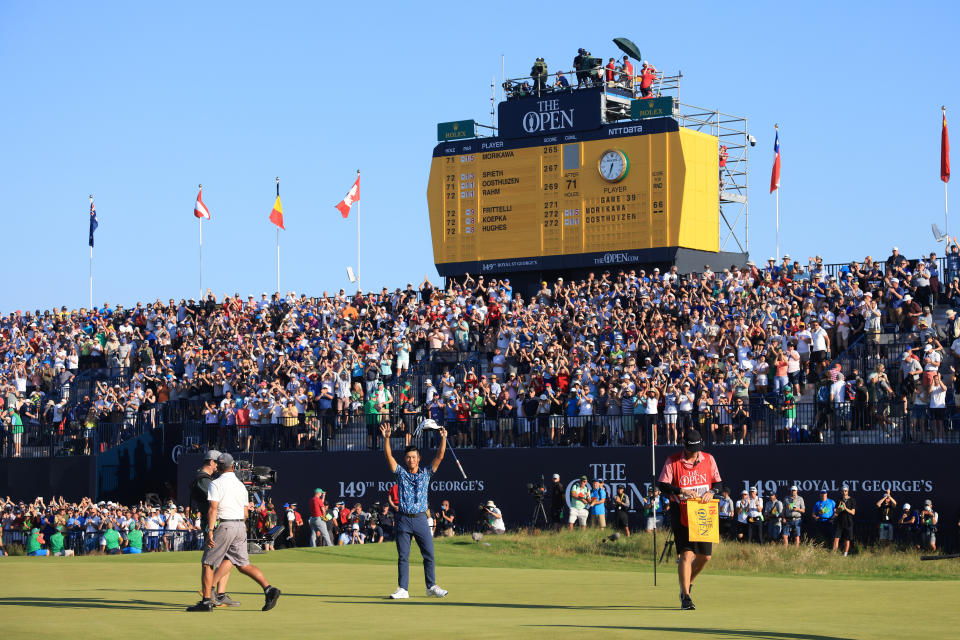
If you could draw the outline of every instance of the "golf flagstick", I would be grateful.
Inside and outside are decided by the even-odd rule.
[[[453,447],[448,444],[447,448],[452,455],[454,460],[464,479],[467,479],[467,475],[464,470],[454,451]]]

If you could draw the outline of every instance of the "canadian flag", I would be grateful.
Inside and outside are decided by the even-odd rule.
[[[196,218],[206,219],[210,220],[210,215],[208,210],[202,201],[202,187],[201,187],[197,197],[195,205],[194,214]]]
[[[359,174],[357,179],[343,200],[334,206],[340,211],[343,218],[347,219],[352,205],[359,200]]]

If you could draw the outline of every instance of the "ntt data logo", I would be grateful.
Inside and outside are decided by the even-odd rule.
[[[535,133],[573,128],[574,122],[574,108],[560,110],[560,100],[553,100],[537,101],[537,110],[528,112],[523,116],[522,123],[523,129],[528,133]]]

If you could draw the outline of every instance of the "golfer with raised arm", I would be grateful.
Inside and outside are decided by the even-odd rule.
[[[428,491],[431,478],[438,468],[445,454],[448,433],[442,428],[438,429],[441,440],[439,449],[429,468],[420,468],[420,451],[414,446],[406,446],[402,464],[398,464],[392,454],[390,442],[391,427],[385,423],[379,428],[384,441],[385,456],[390,469],[396,476],[399,498],[399,507],[395,520],[395,537],[398,555],[398,588],[389,598],[394,599],[409,599],[409,557],[411,537],[415,538],[423,558],[423,562],[427,596],[442,598],[449,592],[436,585],[433,542],[432,534],[428,525]]]
[[[687,501],[697,500],[704,504],[710,502],[716,492],[721,490],[721,479],[714,457],[702,451],[702,437],[696,429],[687,429],[682,438],[683,450],[668,457],[658,479],[658,486],[663,494],[669,496],[671,525],[678,558],[681,610],[695,610],[690,594],[693,581],[710,559],[712,552],[712,542],[690,542],[686,506]]]

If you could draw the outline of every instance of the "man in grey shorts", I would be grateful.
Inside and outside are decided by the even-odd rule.
[[[247,551],[246,528],[245,524],[248,514],[248,496],[246,488],[234,473],[234,460],[230,454],[224,453],[217,458],[217,466],[221,475],[210,482],[208,492],[209,510],[207,515],[208,530],[213,532],[207,538],[202,564],[217,568],[212,574],[204,572],[202,600],[186,610],[193,612],[212,611],[217,604],[212,595],[213,585],[218,584],[234,565],[243,573],[258,583],[264,589],[265,601],[262,610],[266,612],[275,606],[281,593],[279,589],[270,585],[260,570],[249,562]]]

